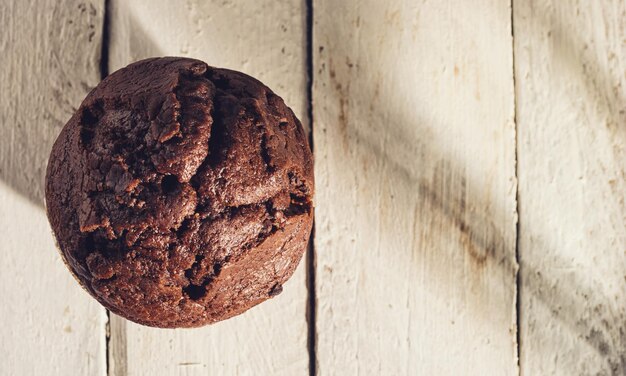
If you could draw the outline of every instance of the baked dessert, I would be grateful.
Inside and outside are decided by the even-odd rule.
[[[149,59],[134,63],[108,76],[89,94],[58,136],[51,153],[46,174],[46,200],[47,214],[64,260],[81,285],[107,309],[139,324],[167,328],[200,326],[232,317],[281,292],[283,284],[293,273],[306,249],[312,225],[314,184],[312,157],[302,125],[281,98],[256,79],[236,71],[214,68],[201,61],[187,58],[166,57]]]

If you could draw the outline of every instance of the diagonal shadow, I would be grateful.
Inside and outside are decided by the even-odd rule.
[[[613,14],[605,14],[600,17],[593,18],[589,15],[601,11],[618,13],[618,9],[608,10],[609,4],[598,2],[589,4],[584,13],[576,12],[576,22],[564,23],[565,15],[557,14],[549,2],[533,2],[529,16],[542,26],[541,32],[533,29],[526,32],[534,38],[546,38],[549,42],[551,57],[556,63],[555,70],[564,67],[576,80],[570,84],[582,86],[584,97],[577,97],[578,90],[567,91],[563,94],[571,97],[571,103],[584,101],[598,114],[606,114],[611,115],[603,120],[590,119],[590,123],[605,127],[612,141],[612,150],[614,162],[624,161],[626,157],[624,146],[626,139],[626,76],[622,70],[626,65],[625,44],[619,34],[620,28],[612,28],[607,24],[592,24],[597,21],[603,22],[618,18]],[[617,182],[610,187],[616,197],[621,196],[625,186]],[[622,168],[618,173],[622,181],[626,181],[626,169]],[[622,212],[626,213],[626,202],[622,199],[619,203]],[[577,7],[573,5],[566,10],[571,17]],[[626,15],[626,6],[622,5],[621,15]],[[524,48],[523,42],[515,41],[519,48]],[[533,35],[544,31],[543,28],[548,31],[546,35]],[[577,23],[586,24],[586,27],[575,27]],[[594,30],[592,35],[582,35],[590,30]],[[613,45],[610,44],[609,40],[613,40]]]
[[[43,208],[44,204],[44,181],[48,158],[54,141],[65,124],[77,109],[88,92],[92,90],[99,81],[96,77],[101,77],[100,64],[100,54],[94,52],[94,59],[85,65],[93,69],[90,74],[91,78],[87,78],[67,68],[75,65],[66,60],[76,58],[72,56],[64,56],[53,51],[51,62],[41,68],[38,63],[27,64],[34,69],[29,73],[32,79],[44,82],[50,81],[50,85],[36,86],[24,85],[8,103],[14,105],[13,109],[3,109],[0,129],[4,135],[0,140],[0,179],[16,191],[26,197],[32,202]],[[139,53],[145,56],[160,56],[160,50],[130,13],[124,13],[124,17],[115,21],[124,23],[123,29],[135,42],[128,45],[140,44],[143,48]],[[89,47],[101,52],[101,45],[93,40],[95,45]],[[87,22],[96,23],[90,18]]]
[[[3,52],[0,58],[4,69],[0,85],[4,97],[0,114],[0,178],[10,187],[43,208],[44,177],[47,159],[53,143],[62,127],[76,109],[81,100],[99,81],[98,66],[100,45],[101,11],[92,3],[71,1],[59,5],[53,9],[50,15],[38,14],[42,10],[17,14],[8,32],[10,43],[3,46]],[[37,42],[37,30],[25,34],[23,27],[36,24],[41,19],[31,20],[42,16],[49,24],[42,30],[56,30],[42,37],[47,43]],[[65,43],[70,37],[74,43]]]
[[[71,115],[80,100],[95,84],[64,70],[63,57],[54,55],[51,65],[38,73],[41,79],[51,76],[63,78],[67,85],[36,93],[25,91],[19,92],[12,102],[16,107],[26,108],[30,97],[40,96],[37,121],[30,123],[15,121],[15,116],[3,116],[2,130],[10,136],[0,138],[0,178],[21,194],[43,207],[43,178],[47,159],[52,143],[64,123]],[[404,130],[410,127],[436,127],[432,120],[418,119],[407,113],[386,113],[380,120],[388,125],[389,143],[402,150],[396,154],[383,149],[373,135],[361,132],[354,124],[372,120],[359,115],[367,113],[369,103],[351,104],[353,119],[347,123],[348,130],[362,146],[372,152],[378,158],[386,161],[393,178],[410,186],[436,211],[443,216],[462,233],[467,234],[468,243],[480,252],[469,256],[480,262],[483,254],[508,272],[513,273],[518,268],[510,254],[504,254],[501,245],[506,243],[502,230],[494,220],[476,211],[465,211],[462,215],[460,200],[443,193],[433,184],[433,180],[418,175],[398,159],[396,155],[415,155],[415,146],[410,144],[411,137]],[[578,275],[572,274],[570,289],[566,290],[555,284],[552,278],[529,266],[523,265],[521,271],[521,279],[545,306],[565,328],[586,341],[603,357],[611,368],[626,370],[626,318],[623,311],[615,310],[606,298],[585,284]],[[446,154],[445,150],[436,148],[433,144],[419,144],[425,158],[443,161],[442,167],[449,175],[464,176],[463,164]],[[602,99],[611,113],[623,110],[623,105],[626,101],[619,90],[617,96],[606,92],[593,95]],[[146,45],[146,50],[158,55],[158,48],[150,40],[137,22],[129,14],[129,30]],[[609,74],[598,77],[587,77],[583,79],[588,93],[609,87]],[[480,192],[480,183],[476,181],[451,181],[449,192]],[[554,26],[560,30],[557,34],[562,42],[575,51],[581,49],[569,35],[576,35],[558,25]],[[503,204],[485,201],[484,197],[476,195],[465,198],[477,207]],[[577,303],[581,294],[591,300],[590,308],[581,309]],[[46,109],[45,103],[53,103],[66,118]],[[349,100],[330,90],[324,94],[332,95],[337,103]],[[586,59],[586,64],[595,64],[598,72],[603,71],[590,59]],[[73,93],[69,99],[64,89],[70,88]],[[361,77],[377,72],[360,72]],[[526,228],[522,231],[533,233],[532,229]],[[15,142],[16,139],[26,139],[26,142]]]
[[[626,132],[626,91],[622,88],[626,81],[626,76],[618,70],[626,64],[619,61],[625,58],[620,51],[604,49],[600,51],[592,49],[603,47],[603,40],[598,42],[599,46],[584,43],[583,40],[590,40],[594,42],[597,35],[582,37],[581,32],[592,30],[608,32],[608,25],[598,25],[590,26],[594,20],[587,16],[578,15],[577,22],[590,24],[586,27],[575,28],[573,23],[567,24],[562,21],[562,17],[554,16],[554,11],[550,9],[539,9],[531,15],[544,25],[550,25],[548,35],[553,41],[554,53],[550,56],[559,61],[578,77],[578,82],[583,86],[587,102],[594,104],[598,112],[616,115],[617,122],[610,118],[605,124],[612,136],[623,137]],[[617,49],[624,46],[619,34],[608,37],[614,39]],[[588,9],[589,13],[600,8],[608,8],[598,3],[592,3]],[[603,20],[617,18],[613,15],[609,14],[599,18]],[[618,77],[611,74],[610,69],[615,69]],[[576,98],[572,98],[574,103]]]
[[[611,370],[626,371],[626,316],[623,310],[616,309],[610,299],[588,285],[575,273],[562,278],[569,281],[567,289],[556,283],[557,277],[543,274],[542,271],[524,263],[519,270],[521,282],[542,303],[555,319],[578,338],[585,341],[604,359]],[[465,211],[461,199],[455,195],[443,195],[440,188],[441,180],[418,177],[401,161],[394,155],[381,149],[377,141],[361,133],[355,128],[349,128],[360,145],[388,163],[390,173],[394,178],[414,187],[422,199],[429,203],[425,207],[432,208],[437,214],[441,215],[467,239],[464,249],[477,264],[489,262],[503,269],[508,274],[515,274],[518,267],[511,254],[507,254],[503,245],[507,243],[499,224],[479,210],[473,211]],[[479,208],[499,203],[485,201],[482,195],[472,195],[468,192],[478,192],[479,183],[475,181],[456,179],[446,179],[447,188],[446,192],[466,192],[465,202]],[[442,161],[445,170],[444,174],[450,176],[463,176],[464,168],[442,152],[430,147],[426,154],[432,159]],[[410,137],[391,127],[386,129],[391,134],[389,143],[396,148],[405,148]],[[412,118],[404,118],[398,114],[388,120],[388,125],[399,124],[415,124],[421,122]],[[532,241],[539,249],[548,249],[538,236]],[[555,256],[556,263],[564,265],[569,264],[562,258]],[[579,303],[584,296],[588,304],[583,308]],[[447,271],[443,269],[434,274],[446,275]],[[355,118],[355,123],[372,120]],[[524,228],[525,233],[532,232],[532,229]],[[355,107],[355,112],[360,113],[359,109]],[[437,126],[430,122],[430,126]]]
[[[600,117],[587,119],[590,126],[606,127],[598,131],[609,134],[612,145],[613,160],[618,164],[624,160],[624,150],[621,146],[626,140],[626,92],[623,87],[625,77],[620,70],[623,65],[623,44],[619,34],[619,28],[611,28],[606,24],[596,24],[595,21],[617,20],[616,14],[605,14],[601,17],[593,18],[593,13],[601,11],[612,12],[608,3],[587,4],[583,13],[577,11],[578,5],[570,4],[564,8],[565,15],[557,13],[550,2],[533,2],[529,14],[523,15],[516,8],[515,15],[530,17],[530,22],[525,21],[530,30],[525,30],[523,35],[534,39],[545,38],[549,54],[547,63],[555,69],[565,68],[569,77],[574,77],[573,81],[561,84],[579,86],[582,90],[567,90],[562,94],[570,97],[571,103],[585,102]],[[605,361],[611,374],[626,374],[626,308],[622,302],[616,301],[601,293],[601,285],[594,284],[593,277],[587,277],[581,268],[557,270],[549,269],[550,274],[531,265],[521,257],[521,268],[522,296],[530,292],[542,303],[551,316],[559,320],[580,339],[587,341]],[[550,249],[540,235],[527,225],[521,227],[527,241],[526,248]],[[623,179],[609,185],[615,197],[623,197],[623,183],[626,179],[624,168],[614,172]],[[553,265],[570,265],[568,261],[560,257],[553,251],[549,254]],[[515,40],[515,48],[525,48],[528,42],[520,38]],[[624,199],[614,202],[626,213]],[[518,72],[518,78],[525,79],[522,72]],[[571,22],[564,22],[568,17],[572,17]],[[577,96],[582,91],[582,98]],[[534,28],[537,23],[540,27]]]
[[[76,6],[77,27],[93,29],[95,34],[85,36],[88,40],[78,40],[75,46],[71,44],[65,54],[52,50],[51,60],[42,62],[26,62],[22,68],[9,64],[8,70],[17,72],[29,69],[25,74],[32,80],[48,84],[36,85],[20,84],[19,90],[5,90],[15,95],[7,102],[12,108],[2,108],[0,130],[4,136],[0,138],[0,179],[13,189],[41,208],[44,208],[45,173],[51,148],[62,128],[76,110],[88,92],[92,90],[103,75],[102,68],[106,69],[106,64],[101,64],[101,53],[108,51],[107,38],[95,31],[99,16],[93,6]],[[110,370],[122,375],[126,375],[126,321],[112,314],[109,322],[111,333],[107,338],[107,356],[114,360],[109,365]],[[131,14],[128,12],[114,22],[124,22],[123,29],[135,41],[141,41],[142,49],[140,53],[159,57],[159,50]],[[71,53],[73,49],[80,50],[80,56],[88,55],[93,58],[82,64],[92,70],[86,71],[74,71],[69,68],[77,65],[72,60],[76,59],[77,54]],[[13,64],[23,60],[15,55],[20,53],[16,49],[9,62]],[[59,18],[58,22],[65,22],[64,18]],[[111,336],[115,336],[115,341],[110,341]],[[56,45],[51,41],[48,45]],[[83,35],[77,31],[76,35]]]
[[[443,124],[428,118],[416,119],[415,114],[404,111],[390,111],[378,102],[380,88],[373,84],[374,80],[364,77],[376,77],[379,71],[362,66],[357,69],[344,69],[341,76],[323,64],[333,63],[331,59],[322,64],[319,74],[327,74],[323,95],[331,97],[336,106],[338,115],[335,124],[337,130],[333,131],[345,140],[344,147],[350,153],[360,147],[385,162],[394,184],[405,184],[414,190],[433,212],[433,216],[443,216],[467,241],[463,250],[477,263],[490,263],[501,268],[507,273],[516,274],[517,265],[509,249],[503,246],[508,243],[501,223],[479,210],[464,210],[470,204],[477,208],[497,207],[492,212],[505,213],[504,203],[488,201],[485,196],[476,194],[481,191],[482,183],[465,175],[465,161],[459,160],[447,150],[436,146],[445,144],[445,140],[416,140],[414,135],[407,133],[407,129],[422,129],[422,134],[432,136],[427,129],[441,128]],[[608,369],[615,374],[626,373],[626,312],[589,284],[577,272],[566,275],[546,275],[531,265],[523,264],[519,272],[521,282],[562,326],[576,338],[586,342],[606,363]],[[597,98],[612,114],[622,110],[624,98],[606,92],[598,92],[599,88],[606,88],[611,80],[605,71],[602,77],[582,77],[586,90]],[[446,190],[440,189],[442,178],[424,176],[412,167],[421,163],[428,164],[430,160],[439,161],[442,171],[434,173],[446,176],[465,176],[464,179],[445,178]],[[380,134],[365,130],[360,125],[370,123],[381,124],[388,138],[387,144],[393,147],[392,153],[380,142]],[[358,88],[359,92],[373,93],[370,102],[352,100],[350,83],[367,84]],[[551,248],[538,236],[533,236],[533,227],[520,229],[533,238],[534,244],[541,249]],[[577,48],[574,40],[568,37],[561,40],[573,50]],[[349,67],[358,66],[359,56],[347,59]],[[557,264],[568,265],[556,252],[551,252]],[[384,43],[394,44],[393,36],[388,35]],[[433,274],[445,276],[449,271],[442,269]],[[576,35],[562,29],[559,35]],[[345,168],[360,170],[360,166],[353,165]],[[341,61],[342,57],[332,55],[334,51],[329,51],[333,58]],[[604,72],[599,66],[590,71]],[[586,64],[598,64],[587,58]],[[578,303],[584,298],[586,302],[584,306]],[[460,197],[456,192],[463,192],[464,198]],[[346,79],[338,81],[335,77],[342,77]],[[337,40],[341,40],[342,35],[336,35]],[[556,283],[559,279],[568,283]],[[328,72],[323,73],[323,68],[327,68]],[[412,161],[408,167],[406,160]]]

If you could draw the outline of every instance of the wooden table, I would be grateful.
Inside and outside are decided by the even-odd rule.
[[[0,374],[5,375],[510,375],[625,375],[626,369],[626,2],[622,0],[475,0],[325,0],[251,1],[4,0],[0,1],[0,277]],[[135,60],[157,55],[191,56],[258,77],[285,99],[312,132],[316,162],[316,225],[311,249],[282,295],[231,320],[196,330],[161,330],[138,326],[107,312],[76,284],[59,258],[43,208],[43,177],[51,143],[83,98],[105,75]]]

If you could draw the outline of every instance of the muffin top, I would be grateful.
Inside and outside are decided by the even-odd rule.
[[[46,176],[46,197],[47,213],[64,260],[78,280],[99,302],[115,313],[141,324],[162,327],[183,327],[200,326],[234,316],[280,292],[283,284],[292,274],[306,248],[312,223],[314,185],[312,157],[302,125],[281,98],[256,79],[239,72],[211,67],[199,60],[169,57],[148,59],[134,63],[108,76],[89,94],[61,132],[52,149]]]

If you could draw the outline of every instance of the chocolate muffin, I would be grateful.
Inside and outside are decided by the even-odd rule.
[[[292,275],[306,248],[312,225],[314,184],[312,157],[302,125],[281,98],[256,79],[239,72],[211,67],[199,60],[167,57],[148,59],[134,63],[108,76],[89,94],[61,132],[52,149],[46,176],[46,200],[48,216],[64,260],[81,285],[103,305],[114,313],[141,324],[159,327],[195,327],[230,318],[281,292],[283,284]]]

